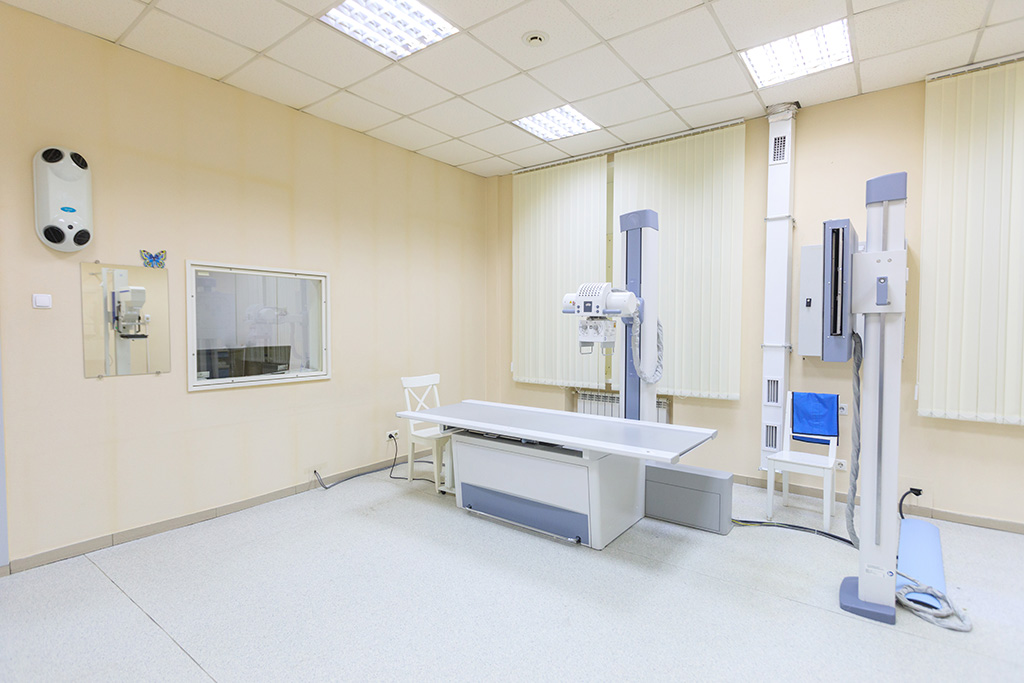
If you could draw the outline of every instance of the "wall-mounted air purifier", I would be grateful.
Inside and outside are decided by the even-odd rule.
[[[39,239],[49,247],[59,251],[70,252],[81,250],[93,241],[91,172],[85,158],[76,152],[61,147],[46,147],[35,154],[33,161],[35,201],[35,227]]]

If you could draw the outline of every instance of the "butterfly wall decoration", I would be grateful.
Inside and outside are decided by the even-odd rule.
[[[162,250],[155,254],[149,252],[144,250],[140,250],[140,254],[142,258],[144,267],[156,268],[165,269],[166,250]]]

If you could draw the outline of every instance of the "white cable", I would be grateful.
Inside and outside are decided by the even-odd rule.
[[[949,597],[933,587],[923,585],[913,578],[897,571],[898,574],[912,583],[903,586],[897,590],[896,597],[898,603],[919,617],[928,622],[946,629],[963,632],[970,632],[974,626],[964,611],[957,607]],[[935,608],[912,601],[906,597],[908,593],[921,593],[933,596],[940,602],[940,608]],[[951,620],[955,617],[957,621]]]
[[[648,376],[641,368],[639,353],[641,327],[638,308],[634,313],[632,317],[632,354],[634,367],[639,378],[647,384],[655,384],[660,380],[663,374],[663,329],[660,320],[658,320],[657,335],[657,364],[654,371]]]
[[[860,409],[861,403],[860,376],[863,358],[862,341],[860,335],[854,331],[853,336],[853,392],[854,396],[853,403],[852,450],[851,450],[848,497],[846,509],[846,523],[849,536],[855,548],[859,548],[859,539],[854,526],[854,516],[859,470],[861,427]]]

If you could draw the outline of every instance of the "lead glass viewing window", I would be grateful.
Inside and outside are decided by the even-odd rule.
[[[325,273],[300,272],[189,262],[187,266],[189,351],[189,391],[196,390],[329,378],[328,337],[328,279]]]

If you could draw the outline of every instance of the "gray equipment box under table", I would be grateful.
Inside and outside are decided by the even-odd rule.
[[[729,473],[679,464],[659,464],[647,462],[646,471],[645,496],[645,516],[722,534],[728,534],[732,527],[732,495],[733,475]]]

